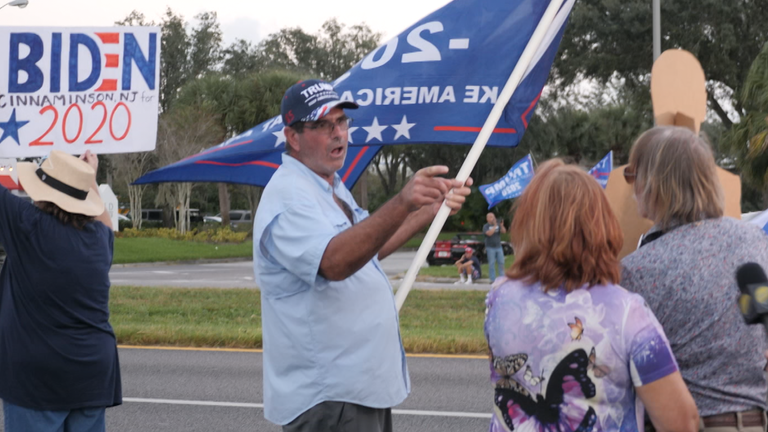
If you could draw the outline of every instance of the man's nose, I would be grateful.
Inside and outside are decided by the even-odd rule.
[[[347,136],[347,130],[342,130],[339,126],[338,124],[334,124],[333,133],[332,132],[333,137],[335,137],[342,138]]]

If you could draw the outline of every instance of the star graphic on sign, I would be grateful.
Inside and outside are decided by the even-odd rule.
[[[11,114],[10,119],[6,122],[0,122],[0,127],[3,131],[2,137],[0,135],[0,143],[2,143],[5,139],[9,137],[14,139],[20,147],[20,143],[18,133],[19,129],[29,123],[29,121],[16,121],[16,109],[14,109]]]
[[[349,127],[348,132],[348,143],[353,143],[352,134],[352,133],[358,129],[360,128],[358,127]]]
[[[395,135],[394,140],[396,140],[403,135],[406,139],[410,139],[410,135],[409,131],[416,123],[408,123],[405,114],[400,124],[391,126],[398,132]]]
[[[286,142],[286,138],[284,134],[284,129],[280,129],[279,131],[271,133],[277,137],[276,142],[274,146],[276,149],[280,144],[284,144]]]
[[[374,138],[380,140],[378,141],[383,141],[382,134],[383,130],[390,126],[380,126],[376,117],[375,116],[371,125],[372,126],[364,127],[362,128],[367,131],[368,135],[365,142],[368,143]]]

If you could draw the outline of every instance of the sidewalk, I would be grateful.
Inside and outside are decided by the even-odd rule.
[[[440,277],[424,276],[418,275],[412,289],[441,290],[478,290],[489,291],[492,286],[489,278],[481,278],[471,284],[461,283],[457,284],[458,278]],[[395,289],[399,288],[406,273],[401,273],[389,278],[391,284]]]

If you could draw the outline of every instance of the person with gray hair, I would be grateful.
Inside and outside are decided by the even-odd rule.
[[[724,216],[724,194],[718,179],[712,149],[703,139],[687,129],[676,127],[656,127],[642,134],[632,147],[624,176],[633,187],[640,215],[653,221],[654,225],[641,241],[639,249],[623,259],[622,286],[643,296],[664,328],[684,379],[698,407],[702,423],[701,431],[765,431],[768,385],[764,371],[765,363],[766,334],[762,326],[746,326],[736,303],[739,292],[735,276],[737,268],[747,262],[755,262],[768,269],[768,237],[758,227]]]

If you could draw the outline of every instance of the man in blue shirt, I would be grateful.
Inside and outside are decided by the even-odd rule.
[[[483,226],[482,230],[485,236],[485,241],[486,255],[488,259],[490,279],[491,283],[495,280],[497,275],[501,276],[504,271],[504,266],[505,262],[503,249],[501,243],[500,234],[507,233],[503,221],[498,222],[493,212],[489,212],[486,217],[487,223]]]
[[[266,419],[283,426],[284,431],[330,431],[345,423],[345,430],[392,431],[390,407],[400,404],[411,390],[392,289],[379,261],[393,252],[432,220],[444,199],[456,213],[470,191],[458,181],[437,177],[448,172],[447,166],[432,166],[418,171],[399,193],[372,215],[358,206],[336,172],[343,166],[347,150],[349,121],[342,108],[358,108],[353,102],[341,101],[330,83],[309,79],[292,86],[285,94],[281,108],[287,151],[283,156],[283,163],[265,188],[254,223],[254,264],[256,280],[261,289],[264,351],[264,398]]]

